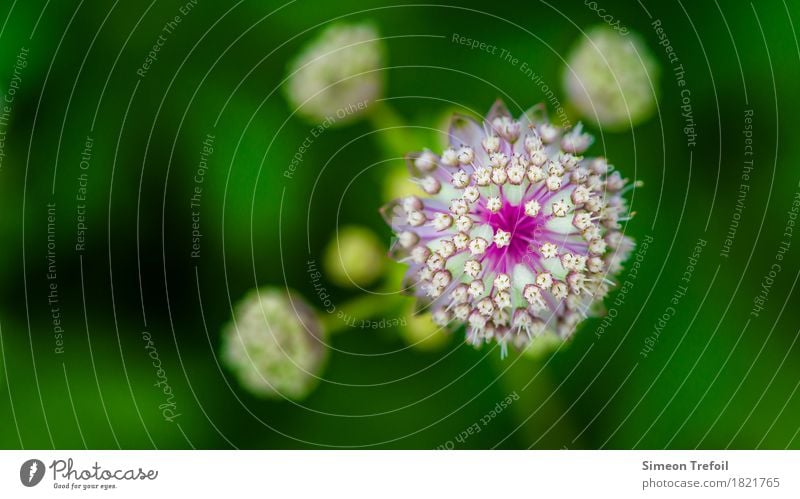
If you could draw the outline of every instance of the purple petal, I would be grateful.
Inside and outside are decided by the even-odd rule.
[[[427,172],[421,170],[415,165],[415,160],[426,151],[418,151],[407,154],[405,157],[407,167],[412,177],[421,179],[431,175],[441,183],[449,183],[451,179],[451,174],[446,171],[444,167],[438,164],[436,168],[431,171]]]
[[[449,135],[449,142],[451,146],[456,149],[463,145],[471,146],[475,149],[479,148],[484,135],[484,131],[477,121],[467,116],[459,114],[454,114],[450,122]]]
[[[495,118],[500,117],[510,117],[512,116],[505,104],[501,99],[497,99],[490,110],[486,117],[486,122],[491,123]]]
[[[523,135],[530,125],[538,125],[549,122],[547,111],[544,103],[540,103],[531,107],[520,116],[519,120],[522,126]]]

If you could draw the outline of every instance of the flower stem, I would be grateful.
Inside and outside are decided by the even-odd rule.
[[[377,131],[376,137],[384,151],[384,153],[391,157],[403,158],[409,151],[414,150],[418,143],[417,137],[408,127],[403,118],[386,100],[380,100],[372,104],[373,108],[369,115],[370,120]]]
[[[336,307],[334,311],[321,315],[320,319],[327,333],[331,335],[341,332],[347,329],[360,327],[363,321],[375,318],[396,308],[402,303],[402,296],[398,294],[362,294]]]

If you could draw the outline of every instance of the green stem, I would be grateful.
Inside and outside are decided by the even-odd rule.
[[[574,445],[571,438],[580,432],[571,417],[556,382],[553,378],[553,373],[546,363],[523,358],[508,358],[501,362],[498,356],[493,356],[497,371],[502,373],[498,378],[503,389],[507,393],[518,396],[519,400],[510,405],[511,411],[519,425],[517,433],[521,445],[547,449],[565,448],[565,442],[572,446],[584,447],[585,443],[579,441]]]
[[[372,319],[393,309],[398,309],[402,306],[404,297],[393,292],[400,288],[387,284],[385,289],[378,290],[378,294],[362,294],[339,306],[332,312],[320,314],[320,319],[326,331],[332,335],[342,331],[363,320]],[[371,122],[376,131],[375,136],[383,150],[385,155],[391,158],[402,158],[410,151],[415,150],[419,142],[418,138],[408,126],[402,116],[389,104],[384,100],[374,102],[368,115]],[[399,282],[400,277],[395,276]]]
[[[569,101],[568,101],[563,104],[564,111],[567,121],[573,128],[577,123],[586,120],[581,120],[581,116],[579,112],[575,106]],[[551,118],[553,122],[559,125],[563,125],[558,117],[553,117],[555,118]]]
[[[409,129],[402,116],[400,116],[392,106],[384,100],[375,102],[369,115],[370,120],[373,126],[378,131],[375,135],[385,153],[391,157],[404,157],[408,152],[416,149],[418,144],[417,136]]]
[[[321,314],[320,319],[326,331],[332,335],[342,331],[361,321],[371,319],[386,313],[394,308],[396,308],[402,303],[402,296],[395,294],[386,295],[382,294],[362,294],[341,305],[337,306],[335,310],[326,314]]]

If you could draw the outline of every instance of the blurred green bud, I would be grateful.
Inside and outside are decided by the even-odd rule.
[[[429,312],[414,314],[415,302],[410,299],[401,330],[402,337],[409,345],[420,350],[427,351],[434,351],[439,350],[445,346],[449,341],[451,336],[449,335],[447,330],[434,323]]]
[[[329,243],[325,251],[323,263],[326,274],[329,280],[342,287],[366,286],[373,283],[383,272],[386,262],[386,251],[377,237],[371,230],[358,226],[344,226]]]
[[[564,340],[558,336],[554,331],[546,331],[534,341],[532,342],[523,350],[522,355],[532,359],[539,359],[555,351],[558,347],[564,343]]]
[[[276,288],[262,288],[248,293],[236,307],[233,321],[224,327],[222,334],[222,360],[235,375],[242,386],[255,395],[267,398],[280,398],[301,399],[308,395],[316,385],[327,356],[327,350],[324,343],[325,333],[319,320],[312,309],[297,294]]]
[[[346,123],[370,108],[373,101],[382,95],[384,84],[381,69],[384,65],[385,49],[376,29],[370,24],[340,24],[329,26],[316,39],[309,43],[290,64],[286,92],[288,99],[298,112],[313,122],[323,123],[326,127]]]
[[[564,78],[565,89],[570,101],[584,118],[600,126],[613,130],[623,130],[650,118],[656,107],[660,66],[638,34],[630,32],[624,35],[606,26],[590,28],[572,50],[568,58]]]
[[[403,199],[409,196],[420,196],[426,194],[422,189],[408,178],[408,169],[405,165],[389,166],[389,170],[384,178],[383,185],[383,198],[387,203],[395,199]]]
[[[384,178],[383,191],[384,200],[387,202],[397,199],[402,199],[412,195],[417,196],[424,195],[424,191],[416,184],[410,181],[407,167],[405,165],[389,166],[389,170]]]

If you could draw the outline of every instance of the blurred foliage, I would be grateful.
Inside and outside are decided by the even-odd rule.
[[[387,39],[387,100],[418,133],[408,149],[440,148],[442,115],[454,108],[480,115],[500,96],[517,112],[547,99],[541,88],[503,58],[451,42],[453,32],[495,45],[532,66],[563,103],[563,57],[584,29],[602,22],[582,1],[565,5],[463,2],[458,6],[402,6],[383,1],[211,2],[48,2],[33,0],[0,7],[0,86],[7,89],[20,48],[31,51],[8,124],[0,181],[0,329],[2,340],[1,448],[298,448],[322,446],[404,448],[434,448],[453,441],[458,448],[800,447],[797,430],[800,372],[798,334],[796,239],[759,318],[748,315],[778,247],[798,183],[799,146],[793,135],[799,108],[800,53],[795,36],[800,15],[796,2],[701,3],[644,2],[649,15],[637,3],[602,0],[603,8],[641,36],[661,64],[659,114],[631,132],[610,134],[599,130],[591,152],[606,155],[625,175],[645,182],[630,198],[637,215],[626,228],[635,238],[654,237],[632,291],[609,326],[597,335],[603,318],[586,321],[572,341],[535,357],[513,354],[501,362],[497,349],[473,350],[458,334],[440,349],[410,349],[398,328],[347,328],[332,338],[330,363],[319,388],[301,403],[258,400],[242,390],[218,362],[219,332],[235,302],[256,285],[290,286],[320,310],[319,285],[328,293],[336,311],[360,292],[309,279],[308,261],[319,262],[339,223],[370,227],[388,247],[391,234],[377,214],[388,190],[383,179],[401,163],[387,154],[368,120],[312,136],[312,126],[294,117],[281,89],[288,61],[331,19],[371,20]],[[741,221],[729,258],[719,256],[737,200],[743,157],[743,112],[754,109],[755,165]],[[647,359],[639,353],[668,304],[698,237],[708,241],[685,296]],[[698,138],[696,147],[687,148],[680,88],[649,18],[660,20],[685,71]],[[93,142],[88,173],[85,251],[76,251],[79,175],[88,136]],[[141,336],[150,331],[180,416],[171,423],[163,418],[164,395]],[[205,173],[198,217],[190,206],[204,142],[210,133],[215,138]],[[453,440],[512,393],[520,397],[462,444]],[[144,77],[136,74],[165,25],[187,7]],[[48,260],[48,203],[55,203],[55,262]],[[192,222],[198,218],[202,234],[199,259],[192,257]],[[292,158],[310,136],[312,141],[290,179],[285,173]],[[64,327],[62,353],[58,353],[53,324],[54,306]],[[49,300],[55,282],[58,301]]]

